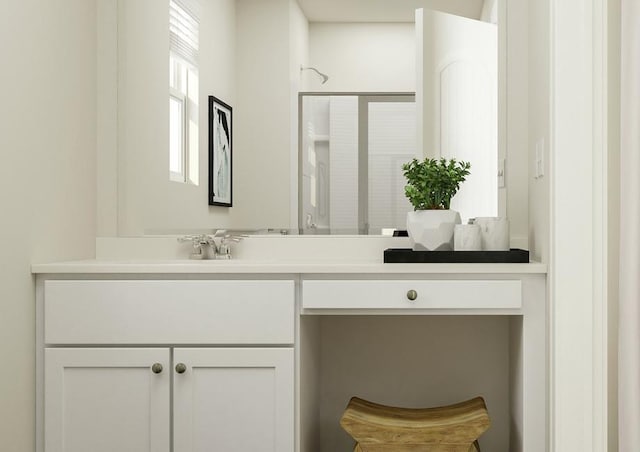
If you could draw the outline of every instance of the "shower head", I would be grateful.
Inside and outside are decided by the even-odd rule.
[[[314,67],[303,67],[301,64],[300,69],[301,72],[305,70],[311,70],[317,73],[322,79],[321,85],[327,82],[329,78],[328,75],[324,74]]]

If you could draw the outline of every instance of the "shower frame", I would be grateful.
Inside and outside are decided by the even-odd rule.
[[[326,96],[330,97],[341,96],[358,97],[358,224],[357,235],[369,235],[369,204],[368,200],[369,182],[368,178],[369,162],[369,104],[379,102],[415,102],[415,92],[300,92],[298,98],[298,185],[299,189],[298,198],[298,227],[301,234],[305,234],[306,229],[304,225],[303,214],[304,209],[303,200],[303,140],[304,127],[303,122],[303,97],[318,96]]]

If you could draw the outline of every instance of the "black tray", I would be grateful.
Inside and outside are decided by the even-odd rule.
[[[508,251],[415,251],[409,248],[389,248],[384,251],[384,263],[529,263],[529,251],[520,249],[512,249]]]

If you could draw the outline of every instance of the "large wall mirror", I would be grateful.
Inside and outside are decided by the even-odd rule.
[[[402,197],[403,183],[399,165],[412,157],[452,157],[472,161],[472,178],[460,194],[458,207],[465,217],[506,214],[506,188],[500,176],[505,155],[506,115],[505,74],[506,38],[499,38],[506,6],[492,0],[100,0],[98,11],[98,236],[137,236],[231,229],[313,234],[380,234],[384,228],[402,228],[408,204]],[[214,96],[233,108],[232,208],[208,205],[208,96]]]

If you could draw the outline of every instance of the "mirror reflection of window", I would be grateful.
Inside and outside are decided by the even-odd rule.
[[[169,144],[169,167],[171,180],[182,182],[184,181],[184,137],[183,135],[184,131],[185,103],[183,97],[171,94],[169,99],[170,127],[169,135],[170,139]]]
[[[169,5],[169,120],[169,178],[173,181],[198,185],[199,162],[198,137],[199,124],[198,99],[198,69],[199,25],[197,2],[193,0],[170,0]]]

